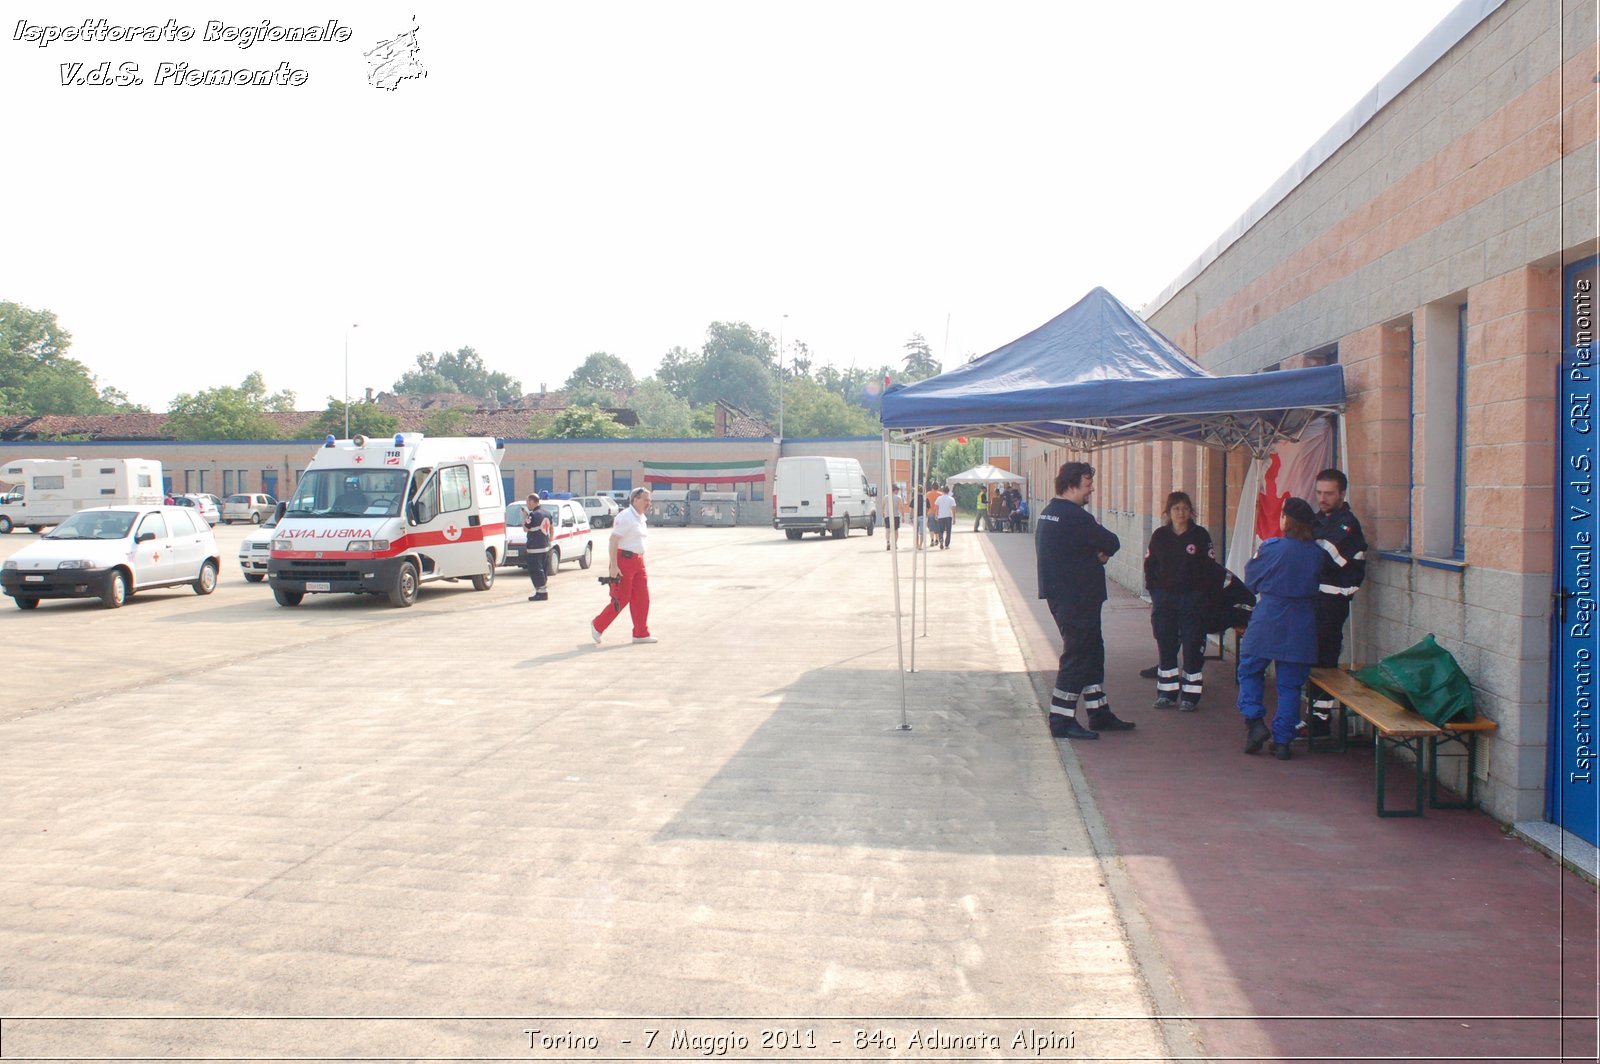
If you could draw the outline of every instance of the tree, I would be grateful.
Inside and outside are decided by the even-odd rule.
[[[617,396],[612,390],[584,384],[568,390],[565,403],[568,407],[582,405],[609,408],[617,406]]]
[[[784,434],[789,437],[880,435],[882,430],[881,422],[866,410],[848,403],[842,397],[810,379],[801,378],[789,382],[785,389]]]
[[[569,406],[555,416],[549,434],[556,438],[574,439],[583,438],[620,438],[627,435],[626,429],[607,413],[595,406]]]
[[[458,436],[462,434],[467,418],[466,410],[461,407],[446,407],[434,411],[425,419],[423,433],[428,436]]]
[[[947,441],[940,445],[931,463],[934,479],[943,484],[948,478],[982,463],[985,456],[985,440],[974,438],[964,444],[954,441]],[[965,509],[975,508],[979,485],[957,484],[954,489],[958,505]]]
[[[703,360],[703,354],[675,345],[662,358],[655,376],[673,395],[688,401]]]
[[[942,366],[934,357],[930,347],[924,337],[919,333],[913,333],[903,346],[906,352],[903,361],[905,367],[904,376],[904,383],[910,383],[937,375],[942,372]]]
[[[165,428],[178,439],[271,439],[280,437],[278,425],[266,414],[293,410],[295,400],[293,391],[282,391],[268,396],[262,375],[252,371],[237,388],[223,386],[192,393],[181,393],[170,402]]]
[[[674,394],[697,407],[721,399],[763,417],[771,417],[776,411],[776,349],[773,337],[742,322],[714,322],[708,327],[706,341],[698,353],[674,346],[662,359],[655,376]]]
[[[452,353],[437,354],[427,352],[417,356],[417,367],[404,373],[391,389],[396,394],[425,395],[443,391],[454,392],[486,400],[503,407],[522,395],[521,382],[503,373],[489,371],[473,348],[465,346]]]
[[[117,405],[101,396],[98,381],[81,362],[67,356],[72,336],[60,326],[53,311],[32,309],[16,303],[0,301],[0,412],[37,415],[56,414],[91,414],[117,411]]]
[[[349,404],[349,434],[351,439],[357,435],[372,437],[386,437],[395,434],[399,426],[398,417],[383,410],[373,402],[359,401]],[[341,439],[345,438],[346,406],[343,401],[330,396],[328,406],[309,427],[310,434],[316,437],[331,435]]]
[[[634,387],[629,404],[639,419],[633,434],[640,437],[686,437],[691,435],[691,409],[688,403],[674,394],[656,378],[646,378]]]
[[[570,390],[585,387],[593,389],[614,391],[634,387],[635,377],[630,367],[620,358],[605,352],[594,352],[567,379],[564,387]]]

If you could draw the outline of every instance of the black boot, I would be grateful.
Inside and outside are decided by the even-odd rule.
[[[1052,737],[1079,740],[1092,740],[1100,738],[1097,732],[1084,728],[1078,724],[1075,718],[1052,712],[1049,716],[1050,733]]]
[[[1129,731],[1135,728],[1136,724],[1118,718],[1110,709],[1090,711],[1089,720],[1090,727],[1098,731]]]
[[[1246,719],[1247,732],[1244,750],[1246,754],[1257,754],[1267,742],[1270,737],[1270,732],[1262,717]]]
[[[1271,747],[1271,752],[1276,759],[1282,761],[1287,761],[1291,759],[1291,747],[1289,743],[1278,743],[1274,742]]]

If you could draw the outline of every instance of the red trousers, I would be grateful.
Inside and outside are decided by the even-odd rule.
[[[610,601],[591,622],[597,630],[603,633],[625,606],[629,609],[635,638],[649,636],[648,617],[650,600],[647,575],[642,555],[629,558],[619,554],[617,559],[620,581],[610,586]]]

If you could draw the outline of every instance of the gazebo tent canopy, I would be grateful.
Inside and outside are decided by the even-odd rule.
[[[1212,376],[1105,290],[1097,287],[1071,308],[1026,335],[963,366],[909,386],[891,388],[883,398],[883,425],[914,438],[931,439],[962,435],[1003,435],[1030,438],[1083,450],[1136,441],[1173,440],[1227,449],[1242,445],[1263,456],[1279,438],[1295,438],[1314,417],[1341,412],[1345,398],[1342,368],[1338,365],[1235,376]]]
[[[944,479],[948,483],[976,483],[1021,482],[1027,478],[989,464],[981,464]]]

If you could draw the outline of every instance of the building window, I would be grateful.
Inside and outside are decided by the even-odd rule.
[[[1454,504],[1452,547],[1452,558],[1464,559],[1464,525],[1466,492],[1465,471],[1465,445],[1468,329],[1467,305],[1463,304],[1459,307],[1457,325],[1454,446],[1455,453]]]
[[[1464,472],[1464,377],[1468,308],[1464,301],[1450,300],[1425,307],[1422,367],[1422,428],[1420,441],[1422,497],[1420,507],[1412,507],[1421,519],[1420,553],[1437,558],[1463,558]]]
[[[235,493],[234,482],[234,472],[230,469],[223,469],[223,481],[222,494],[225,496]]]
[[[547,497],[553,493],[553,485],[554,471],[547,469],[543,470],[534,469],[534,491],[540,494],[541,498]]]
[[[631,490],[632,484],[632,471],[627,469],[612,469],[611,474],[611,490]]]

